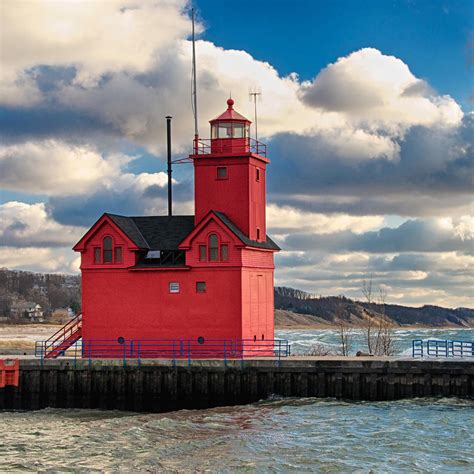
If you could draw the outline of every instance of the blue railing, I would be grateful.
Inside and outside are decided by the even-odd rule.
[[[270,340],[266,341],[217,339],[212,340],[206,339],[203,343],[196,340],[155,339],[147,340],[124,340],[121,344],[116,340],[82,340],[61,352],[60,357],[71,357],[75,359],[121,359],[125,360],[132,359],[139,359],[160,358],[176,360],[181,359],[221,359],[225,360],[270,357],[280,358],[289,356],[291,352],[291,347],[288,340]],[[35,356],[44,359],[47,354],[47,347],[45,341],[36,341],[35,348]]]
[[[412,356],[415,357],[474,357],[474,341],[450,340],[424,340],[418,339],[412,341]]]

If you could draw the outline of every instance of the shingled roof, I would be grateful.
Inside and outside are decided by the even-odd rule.
[[[111,214],[106,214],[138,247],[151,250],[177,250],[179,243],[194,229],[194,216],[143,216],[129,217]]]
[[[261,242],[249,239],[239,228],[239,227],[232,222],[223,212],[213,211],[216,216],[246,245],[252,247],[271,250],[280,250],[280,248],[267,234],[265,242]]]
[[[177,250],[179,245],[191,232],[194,228],[194,216],[142,216],[130,217],[112,214],[106,214],[139,248],[151,250]],[[267,235],[267,242],[260,242],[250,239],[222,212],[213,211],[216,216],[246,245],[251,247],[272,250],[280,250],[277,244]]]

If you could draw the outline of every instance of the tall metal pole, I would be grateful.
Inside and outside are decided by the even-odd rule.
[[[199,137],[198,126],[197,98],[197,79],[196,60],[195,37],[195,11],[193,7],[192,12],[192,66],[193,92],[193,101],[194,123],[194,153],[197,154],[198,148],[198,141]]]
[[[253,98],[254,104],[254,114],[255,134],[255,140],[258,141],[258,133],[257,114],[257,96],[258,98],[261,94],[261,92],[258,92],[257,90],[253,92],[249,92],[249,95]]]
[[[167,126],[167,163],[168,185],[168,216],[172,216],[172,172],[171,149],[171,122],[172,116],[166,116]]]
[[[257,116],[257,97],[255,93],[254,98],[254,107],[255,125],[255,139],[258,143],[258,133]]]

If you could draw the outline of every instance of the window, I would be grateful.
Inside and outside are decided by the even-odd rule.
[[[216,262],[221,261],[223,262],[228,261],[229,255],[229,244],[220,244],[218,235],[213,233],[209,235],[207,245],[199,244],[199,261],[202,262],[210,261],[211,262]]]
[[[227,179],[228,177],[227,171],[227,167],[217,167],[217,179]]]
[[[221,260],[223,261],[227,261],[228,259],[228,245],[226,244],[222,244],[221,247]]]
[[[242,123],[234,123],[233,126],[233,138],[243,138],[244,136],[245,125]]]
[[[205,293],[206,291],[206,282],[196,282],[196,292],[199,293]]]
[[[222,139],[225,138],[232,138],[232,123],[219,123],[218,126],[218,138]]]
[[[105,236],[102,240],[102,247],[98,246],[93,248],[93,254],[94,264],[117,264],[123,262],[123,246],[115,246],[112,236]]]
[[[180,291],[180,284],[177,282],[170,282],[169,285],[169,292],[172,293],[179,293]]]
[[[104,237],[103,242],[103,263],[112,263],[113,261],[112,246],[112,238],[110,237]]]
[[[218,251],[218,239],[216,234],[211,234],[208,239],[209,255],[209,260],[212,261],[217,261],[219,256]]]
[[[260,181],[260,169],[258,168],[256,168],[256,180],[257,182]]]
[[[256,230],[257,240],[260,240],[260,228],[257,228]]]

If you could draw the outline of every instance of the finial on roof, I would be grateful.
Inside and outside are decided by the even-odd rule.
[[[231,110],[233,109],[234,101],[232,98],[229,98],[227,101],[228,109]]]

